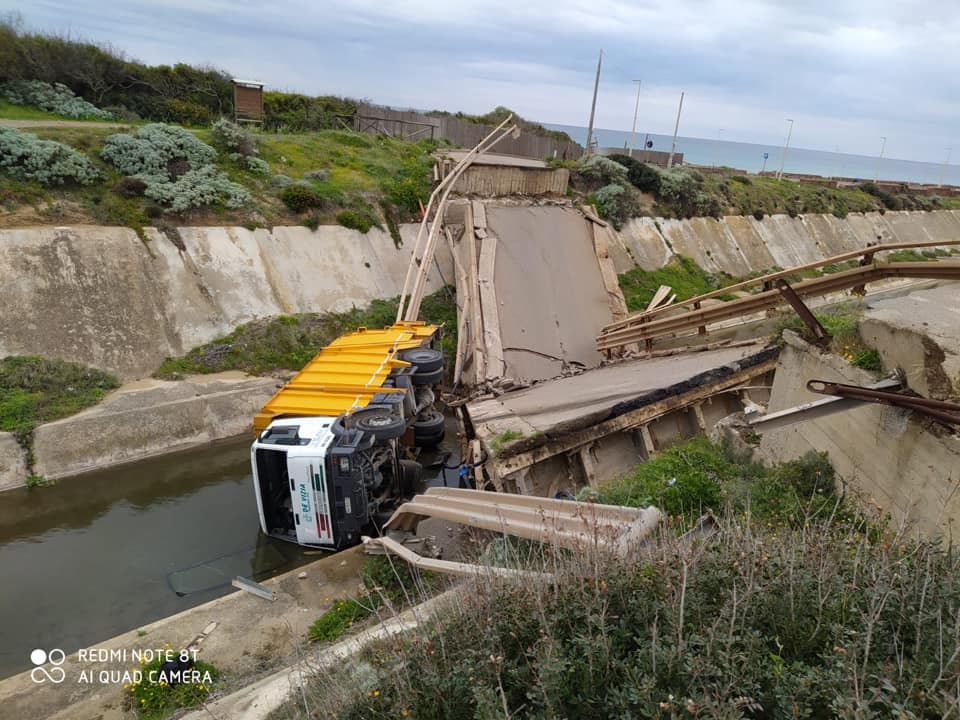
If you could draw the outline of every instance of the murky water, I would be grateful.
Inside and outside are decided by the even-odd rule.
[[[0,509],[0,678],[29,668],[29,652],[35,648],[63,648],[67,653],[231,592],[230,580],[239,573],[262,579],[308,560],[297,546],[261,537],[249,470],[248,439],[244,438],[63,480],[57,486],[4,492]],[[209,560],[216,561],[197,583],[196,572],[187,575],[194,581],[185,596],[174,593],[170,576]]]

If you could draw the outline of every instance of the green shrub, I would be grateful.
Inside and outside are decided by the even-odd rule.
[[[618,231],[627,220],[640,214],[641,208],[634,190],[630,187],[614,184],[601,187],[594,195],[593,198],[601,216],[611,221]]]
[[[322,201],[310,183],[302,182],[293,182],[284,186],[280,196],[285,205],[293,212],[302,212],[308,209],[322,206]]]
[[[337,223],[345,227],[358,230],[363,233],[367,233],[374,226],[379,224],[377,218],[373,215],[371,211],[364,209],[359,210],[347,209],[337,213],[336,217]]]
[[[586,158],[581,164],[577,172],[581,176],[596,186],[617,185],[623,186],[629,183],[627,168],[605,156],[594,154]]]
[[[230,153],[237,153],[243,156],[252,156],[258,154],[257,143],[255,136],[237,124],[232,122],[225,118],[221,118],[211,127],[211,135],[215,144]]]
[[[68,87],[59,83],[48,83],[37,80],[14,80],[0,84],[0,94],[10,102],[19,105],[34,107],[44,111],[79,119],[92,119],[107,120],[112,118],[111,112],[100,109],[74,94]]]
[[[308,633],[311,640],[320,641],[331,641],[337,639],[352,626],[366,618],[374,612],[374,600],[372,596],[361,602],[353,599],[337,601],[312,624]]]
[[[631,473],[601,488],[599,498],[600,502],[617,505],[636,506],[654,505],[671,515],[693,514],[697,516],[709,509],[721,510],[721,481],[735,475],[735,470],[728,460],[704,437],[671,448],[635,468]]]
[[[47,140],[43,140],[32,134],[24,133],[12,128],[0,128],[0,170],[14,177],[26,180],[33,180],[45,186],[63,184],[72,182],[88,186],[100,178],[100,173],[85,155],[64,144]]]
[[[627,155],[615,154],[607,157],[627,168],[629,182],[643,192],[658,194],[660,187],[660,171],[655,167],[641,162]]]
[[[869,371],[878,372],[882,369],[881,359],[878,351],[874,348],[868,348],[855,353],[851,363],[853,365]]]
[[[232,161],[237,163],[241,167],[255,174],[265,175],[270,173],[271,168],[267,162],[254,156],[245,155],[241,153],[231,153],[229,156]]]
[[[703,201],[705,196],[701,193],[702,179],[699,173],[683,168],[673,168],[660,172],[660,184],[658,196],[658,201],[665,206],[676,216],[682,218],[692,217],[699,214],[699,206]]]
[[[206,701],[215,687],[220,674],[218,669],[212,665],[200,660],[195,661],[190,671],[196,671],[199,682],[190,682],[171,684],[160,678],[161,665],[168,659],[162,656],[136,669],[142,674],[142,681],[124,684],[125,706],[129,709],[135,711],[138,717],[144,720],[160,720],[169,716],[179,708],[198,707]],[[176,658],[176,654],[170,653],[171,660]]]

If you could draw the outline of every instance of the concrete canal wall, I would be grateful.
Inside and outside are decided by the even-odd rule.
[[[258,318],[284,314],[348,310],[376,299],[397,296],[402,288],[418,225],[403,225],[400,230],[406,244],[398,250],[388,233],[373,228],[366,234],[338,226],[322,226],[315,231],[301,226],[251,230],[234,227],[180,228],[176,241],[149,227],[146,231],[149,242],[144,244],[130,228],[94,226],[46,227],[0,230],[0,286],[4,295],[0,310],[0,356],[33,354],[77,361],[112,372],[127,380],[149,376],[166,357],[183,355],[187,350],[230,332],[235,326]],[[438,260],[446,278],[453,280],[449,254],[441,244]],[[432,272],[429,292],[440,287],[439,273]]]
[[[709,272],[722,272],[737,276],[764,271],[776,266],[783,268],[817,261],[826,257],[862,248],[869,243],[937,242],[960,239],[960,211],[944,211],[930,212],[851,213],[843,219],[830,215],[809,214],[792,218],[786,215],[773,215],[757,220],[751,216],[730,216],[717,220],[712,218],[672,219],[636,218],[627,223],[618,234],[620,243],[611,245],[610,253],[620,274],[636,267],[651,270],[663,267],[674,254],[688,256]]]

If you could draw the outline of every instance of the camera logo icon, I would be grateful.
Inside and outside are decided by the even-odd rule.
[[[49,681],[55,684],[61,683],[65,680],[66,672],[61,666],[65,661],[66,656],[62,649],[51,649],[49,652],[38,648],[31,652],[30,659],[35,667],[31,671],[31,678],[34,683],[41,684]],[[43,667],[48,662],[53,666],[49,668]]]

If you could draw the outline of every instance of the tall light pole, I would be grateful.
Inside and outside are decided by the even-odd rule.
[[[880,167],[883,157],[885,146],[886,141],[887,137],[881,137],[881,147],[877,162],[876,167],[874,182],[875,184],[878,180]]]
[[[678,131],[684,96],[684,92],[682,91],[679,103],[675,127],[671,149],[668,159],[667,169],[672,168],[675,151]]]
[[[941,169],[939,181],[938,185],[943,186],[944,179],[947,167],[948,167],[950,159],[952,152],[952,146],[947,149],[947,155],[945,160]]]
[[[633,82],[637,83],[637,91],[635,109],[633,120],[632,128],[630,136],[629,149],[628,155],[632,158],[637,121],[640,97],[640,92],[642,84],[642,80],[634,80]]]
[[[597,101],[598,89],[602,60],[602,47],[599,52],[591,109],[589,121],[587,138],[585,151],[584,155],[589,155],[591,152],[592,139],[596,105]]]
[[[779,182],[782,178],[783,173],[790,142],[794,120],[792,119],[785,119],[789,124],[788,134],[786,138],[784,148],[782,154],[780,167],[777,174],[777,179]]]

